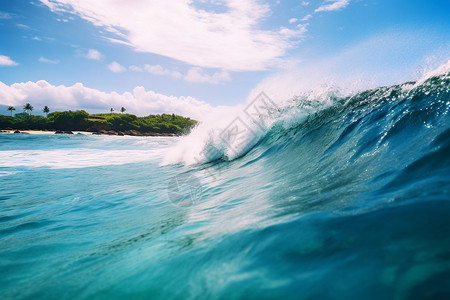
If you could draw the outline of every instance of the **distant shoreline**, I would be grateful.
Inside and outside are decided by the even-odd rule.
[[[97,132],[79,131],[72,131],[50,130],[31,130],[9,129],[1,129],[0,133],[12,133],[33,134],[50,135],[54,134],[59,135],[74,135],[78,134],[89,135],[100,135],[123,136],[146,136],[159,137],[157,136],[164,137],[173,137],[178,135],[167,133],[168,134],[154,133],[142,133],[134,130],[129,132],[128,131],[122,132],[109,131],[101,130]]]
[[[11,132],[22,132],[36,134],[67,134],[80,133],[101,135],[132,136],[178,136],[188,134],[192,128],[196,126],[198,122],[192,119],[173,114],[150,115],[145,117],[140,117],[130,114],[120,114],[112,112],[108,114],[97,114],[91,115],[84,110],[72,111],[59,111],[48,113],[47,117],[31,115],[30,111],[17,114],[13,117],[0,115],[0,130],[5,130]]]

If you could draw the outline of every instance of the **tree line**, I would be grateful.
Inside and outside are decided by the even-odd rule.
[[[188,133],[197,123],[197,121],[181,116],[173,114],[160,114],[150,115],[143,117],[138,117],[132,114],[125,113],[126,109],[122,106],[119,114],[114,112],[113,108],[110,109],[110,113],[102,114],[90,114],[83,110],[71,111],[62,111],[50,112],[50,107],[46,106],[41,110],[46,114],[46,117],[31,114],[35,107],[28,103],[23,106],[23,113],[17,113],[13,118],[13,112],[16,109],[11,105],[7,110],[11,112],[11,116],[0,115],[0,129],[5,129],[9,128],[13,129],[62,130],[85,131],[90,131],[94,132],[104,130],[108,131],[123,132],[133,130],[141,133],[180,134]]]
[[[30,104],[28,103],[23,106],[24,113],[27,113],[31,115],[31,111],[33,111],[34,107]],[[16,107],[10,106],[6,109],[11,112],[11,116],[12,118],[13,111],[17,110],[14,108]],[[43,111],[46,115],[50,112],[50,110],[48,106],[44,106]]]
[[[23,107],[24,112],[30,114],[30,116],[34,108],[30,103],[26,103]],[[44,106],[43,111],[46,115],[47,117],[50,110],[48,106]],[[13,111],[17,110],[14,108],[16,107],[10,106],[6,109],[11,112],[11,116],[12,118]],[[122,107],[121,108],[120,110],[122,114],[126,111],[126,108]],[[113,113],[115,109],[111,108],[110,108],[110,112]]]

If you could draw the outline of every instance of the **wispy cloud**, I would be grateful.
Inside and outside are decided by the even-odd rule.
[[[320,6],[313,12],[303,17],[300,21],[305,22],[309,21],[313,16],[315,14],[319,12],[326,11],[334,11],[339,10],[344,8],[350,4],[350,0],[325,0],[325,2],[323,2],[321,6]],[[302,25],[297,25],[304,29],[303,33],[306,32],[306,29],[309,24],[306,24]],[[304,6],[309,6],[309,2],[304,1],[300,4]],[[290,21],[292,20],[299,21],[295,18],[292,19],[288,21],[291,23],[295,23]]]
[[[52,64],[58,64],[61,62],[58,60],[54,60],[48,59],[44,57],[40,57],[38,61],[40,62]]]
[[[99,90],[86,87],[82,83],[77,83],[72,86],[66,86],[62,85],[56,86],[51,84],[44,80],[35,82],[15,83],[11,85],[7,85],[0,81],[0,99],[9,105],[18,106],[22,105],[28,102],[37,107],[49,106],[53,111],[57,110],[76,109],[85,109],[89,111],[109,110],[110,107],[125,107],[128,112],[140,115],[147,115],[153,113],[174,113],[197,119],[202,119],[209,114],[214,109],[209,104],[191,97],[179,97],[169,96],[146,90],[144,87],[138,86],[131,91],[120,94],[116,92],[107,93]]]
[[[289,23],[293,24],[291,23],[295,23],[299,20],[296,18],[291,18],[290,20],[289,18]]]
[[[312,16],[313,15],[309,14],[307,15],[300,20],[302,21],[308,21]]]
[[[182,75],[180,72],[167,69],[165,69],[159,65],[150,65],[146,64],[143,69],[148,72],[152,74],[157,75],[163,76],[165,75],[170,76],[175,78],[179,78],[183,76]]]
[[[298,24],[296,27],[296,29],[292,29],[283,27],[280,29],[279,33],[289,38],[299,38],[303,37],[304,33],[307,32],[307,25],[310,25],[308,24]]]
[[[229,73],[223,70],[217,71],[211,74],[209,74],[203,69],[199,67],[192,67],[184,74],[178,71],[163,68],[161,65],[151,65],[147,64],[141,67],[134,65],[129,66],[129,69],[136,72],[141,72],[145,71],[151,74],[159,76],[169,76],[173,78],[183,79],[188,82],[197,83],[202,83],[217,84],[232,80]]]
[[[8,13],[4,12],[1,12],[0,10],[0,19],[11,19],[12,17],[12,15]]]
[[[20,23],[16,24],[16,26],[22,29],[29,30],[34,30],[33,28],[29,27],[30,26],[23,24]]]
[[[335,11],[344,8],[350,4],[350,0],[326,0],[321,6],[315,10],[315,12],[326,11]]]
[[[38,37],[40,36],[34,36],[30,38],[35,41],[44,41],[51,42],[55,41],[55,38],[44,36]]]
[[[108,68],[111,72],[118,73],[122,72],[126,70],[127,69],[118,63],[114,61],[112,62],[108,65]]]
[[[125,1],[98,0],[94,1],[62,0],[39,0],[54,12],[66,12],[75,14],[108,32],[110,41],[119,42],[130,46],[138,51],[158,54],[187,63],[191,65],[206,68],[213,68],[233,71],[256,70],[263,70],[281,64],[288,49],[295,45],[296,40],[291,40],[292,35],[287,36],[280,33],[280,28],[269,30],[262,28],[262,23],[270,13],[270,5],[262,3],[258,0],[226,0],[213,2],[220,12],[208,11],[197,8],[194,1],[156,1],[146,0],[136,1],[131,5]]]
[[[18,63],[14,61],[9,57],[4,55],[0,55],[0,66],[17,66],[18,64]]]
[[[94,49],[89,49],[85,56],[87,59],[96,60],[100,60],[104,57],[103,56],[98,50]]]
[[[198,67],[192,67],[183,78],[187,81],[189,82],[200,83],[206,83],[217,84],[222,82],[229,81],[231,80],[230,75],[225,71],[218,71],[211,75],[208,74],[204,72],[204,70]]]
[[[130,65],[129,68],[131,71],[139,72],[143,72],[143,68],[140,67],[135,65]]]

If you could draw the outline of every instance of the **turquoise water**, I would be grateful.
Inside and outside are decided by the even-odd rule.
[[[180,138],[145,138],[131,137],[0,134],[0,294],[2,299],[260,299],[449,299],[450,292],[450,74],[432,78],[421,84],[408,84],[377,89],[342,98],[331,96],[332,104],[295,118],[276,122],[233,159],[226,155],[194,164],[162,164]],[[296,104],[307,100],[298,98]]]

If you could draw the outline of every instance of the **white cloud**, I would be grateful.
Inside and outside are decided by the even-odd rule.
[[[16,24],[17,27],[21,29],[32,31],[37,31],[36,29],[31,27],[27,25],[18,23],[19,24]]]
[[[44,57],[40,57],[39,60],[39,62],[47,63],[52,64],[57,64],[61,61],[57,60],[54,60],[48,59]]]
[[[133,46],[132,44],[122,40],[112,38],[108,37],[103,37],[107,40],[111,42],[124,45],[132,48]]]
[[[301,4],[303,6],[308,6],[310,3],[306,1],[302,1]]]
[[[55,38],[43,36],[42,37],[36,36],[35,36],[31,38],[32,40],[39,41],[44,41],[51,42],[55,41]]]
[[[143,72],[143,68],[139,67],[135,65],[131,65],[130,64],[129,69],[136,72]]]
[[[94,49],[89,49],[86,55],[84,56],[88,59],[95,60],[100,60],[104,57],[103,56],[98,50]]]
[[[114,61],[112,62],[108,65],[108,68],[111,72],[118,73],[122,72],[126,70],[127,69],[118,63]]]
[[[304,34],[307,30],[307,25],[310,25],[308,24],[298,24],[296,27],[296,29],[291,29],[283,27],[281,28],[279,33],[289,38],[298,38],[303,37]]]
[[[313,15],[309,14],[307,15],[300,20],[302,21],[308,21],[312,16]]]
[[[11,19],[12,17],[12,15],[8,13],[4,12],[0,12],[0,19]]]
[[[189,82],[198,83],[205,83],[216,84],[232,80],[229,73],[223,70],[215,72],[211,75],[207,73],[201,68],[197,67],[193,67],[188,70],[186,74],[174,70],[166,69],[159,65],[151,65],[147,64],[141,67],[134,65],[129,66],[129,69],[136,72],[141,72],[145,71],[158,76],[170,76],[170,77],[182,79]]]
[[[290,22],[291,24],[296,22],[299,20],[296,18],[292,18],[289,20],[289,24]]]
[[[165,75],[170,76],[176,78],[181,78],[182,76],[182,74],[180,72],[167,69],[165,69],[159,65],[150,65],[146,64],[143,69],[148,72],[155,75],[159,75],[161,76]]]
[[[9,57],[4,55],[0,55],[0,66],[14,66],[18,65],[18,63],[10,59],[12,58]]]
[[[11,85],[7,85],[0,81],[0,97],[5,105],[19,106],[29,103],[36,107],[42,107],[46,105],[50,107],[52,111],[72,109],[84,109],[90,112],[94,112],[109,111],[110,107],[125,107],[128,112],[143,116],[144,115],[160,113],[173,113],[196,119],[202,119],[210,113],[213,109],[209,104],[191,97],[181,97],[169,96],[146,90],[140,86],[134,88],[132,92],[126,92],[122,94],[115,92],[108,93],[86,87],[82,83],[77,83],[72,86],[67,87],[63,85],[57,86],[52,85],[46,81],[42,80],[37,82],[15,83]]]
[[[326,0],[321,6],[315,10],[315,12],[326,11],[335,11],[344,8],[349,5],[350,1],[351,0]]]
[[[192,67],[183,78],[187,81],[189,82],[200,83],[208,83],[217,84],[221,82],[230,81],[231,79],[229,75],[226,71],[218,71],[211,75],[206,74],[201,68],[197,67]]]
[[[147,0],[133,1],[133,5],[125,1],[98,0],[94,1],[64,0],[39,0],[55,12],[66,12],[75,14],[108,32],[113,37],[105,37],[111,41],[119,42],[133,47],[136,51],[153,53],[172,58],[195,66],[236,71],[255,70],[262,70],[279,65],[287,50],[295,45],[295,41],[280,33],[278,28],[272,30],[262,29],[261,25],[270,12],[270,6],[258,0],[230,0],[212,1],[212,5],[217,7],[217,12],[195,8],[195,2],[190,0],[167,1]]]

